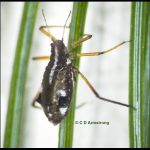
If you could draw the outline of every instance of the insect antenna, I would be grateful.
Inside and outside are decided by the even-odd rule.
[[[42,10],[42,14],[47,28],[48,33],[50,34],[50,33],[47,23],[46,19],[43,8]]]
[[[71,12],[72,11],[70,11],[65,23],[63,30],[62,39],[63,42],[64,34],[67,22],[70,16]]]

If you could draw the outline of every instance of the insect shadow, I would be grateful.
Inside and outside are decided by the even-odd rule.
[[[63,41],[64,33],[66,27],[67,21],[71,13],[71,11],[69,14],[64,26],[48,26],[46,20],[43,10],[42,9],[42,13],[46,24],[46,26],[41,26],[39,29],[42,33],[49,37],[52,41],[51,46],[51,56],[39,56],[33,57],[33,60],[45,60],[50,59],[50,60],[46,68],[44,73],[42,82],[41,87],[34,99],[32,104],[35,108],[36,107],[35,103],[37,102],[41,105],[43,109],[45,114],[50,122],[51,122],[55,125],[59,124],[66,116],[69,110],[73,92],[75,79],[78,73],[81,77],[86,83],[91,90],[98,99],[116,104],[128,107],[134,109],[134,107],[130,105],[111,100],[101,96],[99,94],[85,76],[72,64],[72,60],[78,57],[87,56],[98,56],[109,52],[114,50],[120,46],[130,41],[125,41],[118,44],[113,47],[102,52],[83,53],[75,54],[70,53],[72,49],[78,46],[85,41],[90,39],[93,35],[85,34],[83,37],[76,41],[72,43],[67,47],[65,46]],[[63,27],[63,33],[62,40],[59,40],[54,37],[49,31],[44,29],[52,28],[53,27]]]

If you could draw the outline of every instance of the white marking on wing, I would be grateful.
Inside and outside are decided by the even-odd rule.
[[[67,111],[68,108],[66,107],[64,108],[59,108],[60,113],[63,115],[65,115]]]
[[[49,83],[51,84],[54,74],[55,68],[57,67],[58,57],[58,50],[56,46],[55,48],[55,56],[54,63],[49,76]]]
[[[75,83],[74,82],[74,74],[75,73],[71,72],[71,79],[73,84],[73,88]]]
[[[71,61],[68,57],[67,59],[67,65],[72,63],[71,62]]]
[[[66,91],[64,90],[58,90],[57,93],[58,97],[59,96],[65,97],[66,95]]]
[[[48,117],[51,118],[52,116],[52,114],[50,113],[48,113]]]

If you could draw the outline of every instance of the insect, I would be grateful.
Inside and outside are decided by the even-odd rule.
[[[96,56],[104,54],[113,50],[117,48],[122,45],[129,41],[125,41],[109,49],[102,52],[82,53],[75,55],[68,53],[72,50],[71,49],[78,46],[85,41],[91,38],[93,36],[87,34],[85,35],[80,39],[71,44],[67,47],[64,45],[63,41],[64,31],[66,27],[66,24],[71,12],[70,12],[68,17],[65,23],[63,32],[62,40],[59,40],[54,37],[50,32],[45,30],[45,28],[49,28],[53,26],[48,26],[46,20],[43,10],[42,9],[42,13],[46,24],[46,26],[42,26],[38,29],[52,40],[51,47],[51,56],[39,56],[33,57],[34,60],[47,59],[51,58],[46,68],[44,73],[42,82],[41,87],[33,101],[33,106],[37,107],[35,105],[36,101],[37,102],[42,106],[43,110],[49,121],[53,123],[55,125],[59,124],[66,116],[68,111],[69,111],[71,100],[73,92],[75,79],[77,74],[79,74],[93,92],[98,99],[113,103],[132,108],[132,106],[108,99],[100,96],[99,94],[94,88],[88,80],[79,70],[79,69],[72,65],[72,60],[77,57],[86,56]]]

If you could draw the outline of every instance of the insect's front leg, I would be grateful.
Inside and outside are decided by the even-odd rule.
[[[41,26],[39,29],[42,33],[49,37],[53,42],[57,40],[54,36],[45,30],[44,28],[47,28],[47,26]]]
[[[54,26],[48,26],[50,25],[46,26],[41,26],[39,29],[42,33],[49,37],[53,42],[57,40],[51,33],[46,31],[45,28],[63,28],[65,26],[56,26],[58,25]],[[71,28],[68,26],[66,26],[66,28]]]
[[[89,40],[92,36],[93,35],[85,34],[83,37],[76,41],[72,43],[68,46],[68,49],[71,49],[76,47],[80,45],[85,41]]]

